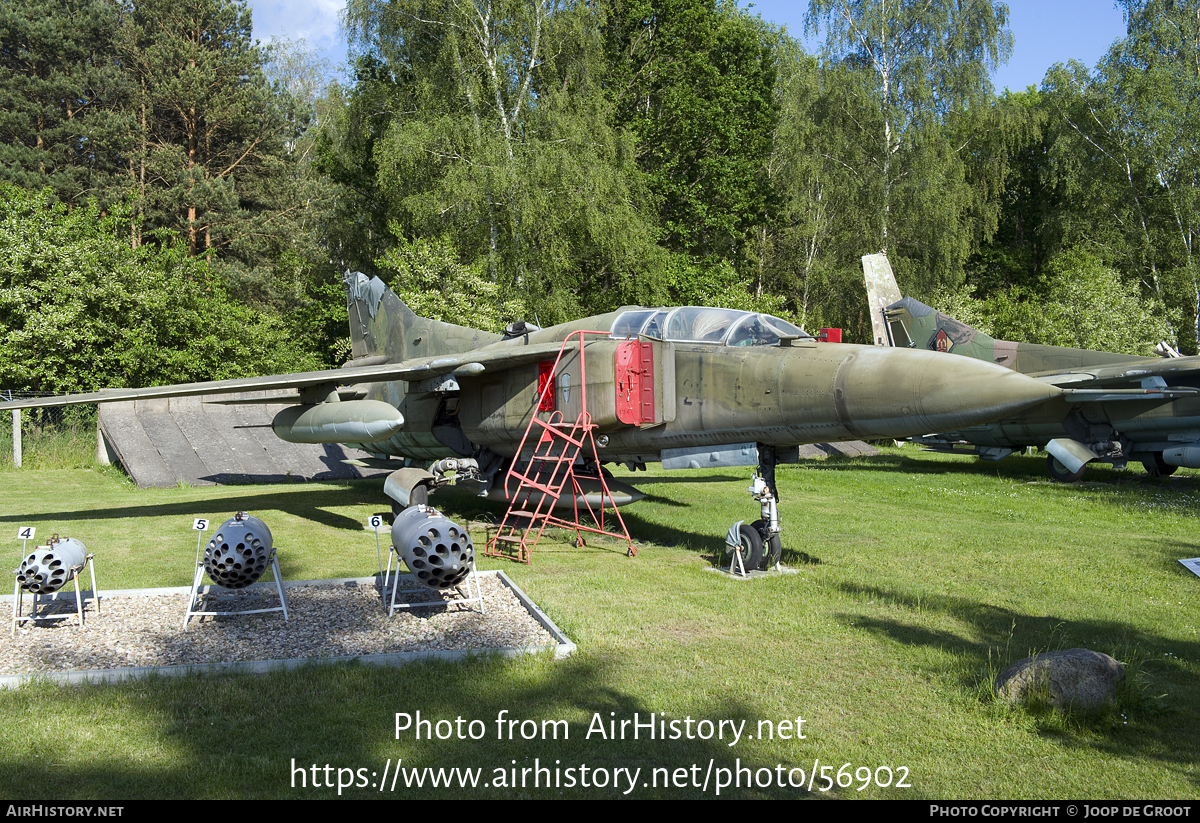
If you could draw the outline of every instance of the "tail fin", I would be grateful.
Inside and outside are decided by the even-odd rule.
[[[911,298],[901,296],[894,275],[885,255],[881,253],[861,257],[876,345],[948,351],[1014,368],[1018,344],[1009,341],[997,340],[974,328]]]
[[[1024,343],[997,339],[909,297],[901,297],[889,264],[883,254],[863,256],[864,275],[875,334],[876,345],[916,348],[945,351],[995,363],[1027,375],[1144,360],[1144,356],[1086,350],[1052,345]]]
[[[888,306],[900,300],[902,296],[885,253],[877,253],[861,257],[875,346],[896,346],[895,341],[891,338],[885,316],[885,311]]]
[[[363,365],[362,360],[396,354],[395,361],[405,360],[405,330],[413,325],[418,317],[377,277],[368,278],[364,273],[347,271],[343,278],[346,290],[350,337],[352,346],[352,365]]]
[[[884,314],[892,344],[899,347],[922,348],[959,354],[1004,365],[1010,368],[1014,367],[1017,344],[1009,341],[998,340],[912,298],[905,297],[885,308]]]
[[[352,356],[348,365],[369,365],[375,362],[401,362],[411,358],[464,352],[502,339],[501,335],[420,317],[381,280],[358,272],[346,272],[343,279],[346,287]]]

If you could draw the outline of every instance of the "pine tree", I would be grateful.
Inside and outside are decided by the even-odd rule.
[[[115,176],[120,175],[131,128],[125,108],[130,94],[129,78],[122,72],[116,55],[120,6],[116,0],[13,0],[0,5],[0,179],[34,190],[48,186],[66,203],[94,195],[107,203],[120,199],[120,193],[112,191]]]
[[[251,15],[245,3],[226,0],[143,0],[134,8],[125,39],[125,56],[137,83],[138,144],[129,168],[140,206],[150,225],[175,231],[185,240],[189,253],[214,257],[228,255],[243,238],[261,233],[278,206],[269,190],[269,178],[279,173],[287,127],[263,73],[264,53],[251,38]]]

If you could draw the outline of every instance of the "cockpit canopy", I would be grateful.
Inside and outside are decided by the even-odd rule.
[[[654,309],[636,309],[623,312],[613,322],[611,337],[618,339],[641,336],[674,342],[694,342],[733,346],[777,345],[782,337],[813,339],[811,335],[789,322],[774,316],[730,309],[689,306],[685,307]]]

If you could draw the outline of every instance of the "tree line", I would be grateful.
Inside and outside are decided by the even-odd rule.
[[[849,340],[870,340],[858,257],[886,250],[904,290],[1000,337],[1141,352],[1163,338],[1192,353],[1200,340],[1200,277],[1192,246],[1200,204],[1196,154],[1200,100],[1200,4],[1173,0],[1122,0],[1129,32],[1094,69],[1072,62],[1051,67],[1040,87],[995,95],[988,73],[1012,53],[1006,6],[987,0],[811,0],[805,26],[824,46],[812,55],[791,34],[724,0],[349,0],[344,16],[352,57],[339,84],[299,45],[256,42],[245,3],[227,0],[11,0],[0,9],[0,309],[9,342],[0,353],[0,386],[34,390],[183,380],[337,364],[347,352],[340,272],[352,268],[380,275],[420,312],[487,329],[519,317],[547,324],[628,304],[715,304],[772,311],[809,325],[845,327]]]

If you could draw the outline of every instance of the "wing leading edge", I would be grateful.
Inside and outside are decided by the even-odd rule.
[[[404,380],[409,381],[422,380],[452,373],[462,376],[473,376],[488,371],[498,371],[554,357],[558,354],[561,342],[527,345],[508,343],[455,355],[443,355],[412,359],[399,363],[352,367],[301,373],[286,374],[140,388],[120,388],[50,397],[24,399],[0,403],[0,410],[46,407],[160,398],[213,395],[234,392],[305,388],[327,384],[343,385]]]

